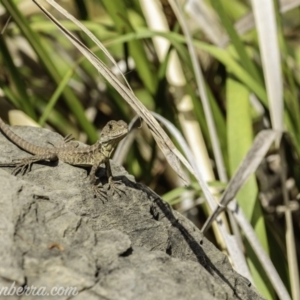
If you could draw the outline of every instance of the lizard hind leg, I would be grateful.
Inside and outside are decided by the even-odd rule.
[[[79,142],[74,140],[76,139],[71,135],[73,134],[67,134],[69,135],[65,136],[63,140],[60,144],[60,146],[65,147],[73,148],[74,149],[79,147]]]
[[[56,148],[65,148],[74,149],[78,148],[79,144],[72,135],[73,134],[68,134],[68,135],[64,137],[63,141],[61,141],[57,144],[53,144],[53,143],[48,141],[49,144]]]
[[[47,160],[53,161],[57,160],[57,155],[55,154],[51,154],[47,155],[36,155],[29,157],[18,159],[12,160],[14,161],[10,164],[14,166],[14,168],[12,171],[12,175],[16,175],[20,172],[23,176],[24,175],[31,171],[32,165],[32,164],[40,161]]]

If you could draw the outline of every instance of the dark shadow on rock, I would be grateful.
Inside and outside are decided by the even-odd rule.
[[[217,274],[221,280],[229,286],[235,294],[235,289],[233,285],[223,275],[214,265],[210,260],[204,251],[199,243],[186,229],[174,215],[173,211],[169,204],[164,201],[154,192],[147,187],[141,184],[137,184],[138,188],[144,190],[148,195],[150,199],[153,199],[153,205],[157,205],[171,224],[179,230],[187,244],[194,254],[200,264],[211,274]],[[157,214],[158,214],[157,210],[151,205],[151,213],[153,214],[154,220],[158,218]],[[171,249],[167,248],[167,252],[171,252]],[[242,299],[236,295],[238,299]],[[152,211],[156,211],[155,213]]]

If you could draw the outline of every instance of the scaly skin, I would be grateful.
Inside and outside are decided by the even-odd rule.
[[[52,161],[60,160],[61,161],[75,166],[92,167],[89,178],[94,190],[95,194],[100,195],[103,193],[98,188],[102,186],[96,185],[96,178],[95,174],[102,163],[105,163],[109,185],[115,190],[116,188],[113,179],[109,160],[118,143],[128,134],[128,125],[123,121],[109,121],[105,126],[101,132],[99,140],[93,145],[82,148],[77,148],[78,144],[68,144],[70,137],[65,138],[65,143],[51,148],[38,146],[26,141],[14,133],[7,124],[6,125],[0,117],[0,129],[10,141],[22,149],[34,155],[28,158],[22,159],[9,163],[1,163],[0,166],[15,166],[12,174],[16,174],[21,171],[23,174],[29,171],[32,164],[43,160]]]

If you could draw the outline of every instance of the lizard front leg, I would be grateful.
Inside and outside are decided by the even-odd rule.
[[[114,180],[111,169],[111,166],[109,161],[108,159],[105,163],[107,176],[108,180],[109,188],[110,190],[111,188],[114,195],[114,192],[118,193],[120,196],[121,192],[124,193],[126,192],[120,187],[117,185],[123,184],[122,181],[118,180]]]
[[[94,163],[92,166],[89,176],[90,183],[92,186],[93,192],[95,197],[99,196],[101,200],[101,198],[106,198],[106,194],[103,190],[103,187],[101,182],[98,184],[96,184],[96,175],[95,175],[100,165],[99,163]]]
[[[96,163],[92,166],[89,177],[90,177],[90,182],[92,185],[94,193],[94,195],[102,197],[107,195],[106,194],[103,190],[103,188],[102,183],[96,184],[96,175],[95,175],[100,165]],[[124,193],[124,192],[121,188],[116,185],[121,184],[123,183],[120,181],[114,181],[113,178],[110,163],[108,159],[105,163],[106,168],[106,172],[108,180],[109,189],[112,189],[113,195],[116,191],[119,195],[121,191],[122,192]]]

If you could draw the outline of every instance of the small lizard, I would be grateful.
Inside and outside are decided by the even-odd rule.
[[[69,136],[64,139],[65,144],[52,148],[37,146],[26,141],[14,133],[7,124],[6,125],[0,117],[0,129],[5,135],[11,141],[20,148],[34,155],[30,157],[17,160],[10,163],[1,163],[0,167],[7,166],[13,166],[15,167],[11,174],[16,174],[21,171],[24,174],[30,171],[32,164],[41,161],[55,161],[59,160],[68,164],[76,166],[91,167],[89,178],[91,184],[95,195],[101,196],[102,192],[100,191],[101,185],[96,185],[96,173],[101,164],[104,163],[106,168],[106,172],[108,179],[109,186],[116,191],[115,181],[114,183],[109,159],[120,140],[122,140],[128,133],[128,125],[123,121],[109,121],[101,131],[99,140],[93,145],[82,148],[77,148],[78,144],[66,144],[71,140]]]

